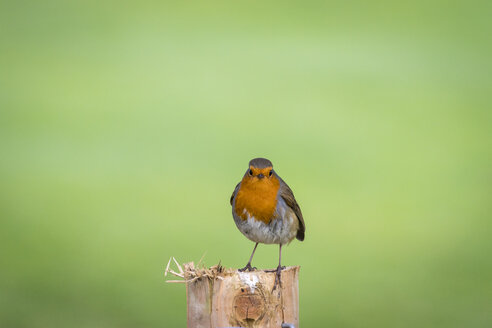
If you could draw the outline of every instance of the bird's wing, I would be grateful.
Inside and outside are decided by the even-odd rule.
[[[239,182],[236,186],[230,198],[230,202],[231,206],[232,206],[234,198],[235,197],[237,193],[241,182]]]
[[[279,193],[288,206],[293,210],[299,221],[299,228],[297,232],[296,238],[301,241],[305,240],[304,239],[305,231],[305,225],[302,213],[300,208],[296,200],[292,191],[288,185],[279,177],[280,182],[280,186]]]

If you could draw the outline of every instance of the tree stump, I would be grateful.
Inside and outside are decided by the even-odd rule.
[[[289,323],[297,327],[299,322],[298,280],[299,267],[288,267],[281,272],[282,287],[272,291],[275,279],[275,273],[258,270],[250,272],[241,272],[216,266],[209,269],[195,269],[193,262],[184,264],[184,277],[186,281],[187,305],[187,316],[188,328],[246,327],[279,328],[284,323]]]

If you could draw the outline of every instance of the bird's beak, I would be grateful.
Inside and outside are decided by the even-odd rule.
[[[264,178],[264,175],[263,174],[259,174],[258,177],[260,179]]]

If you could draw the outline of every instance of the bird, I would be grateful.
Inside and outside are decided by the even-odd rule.
[[[281,272],[285,267],[281,267],[282,246],[289,244],[294,238],[303,242],[305,235],[305,225],[302,213],[291,189],[274,170],[272,162],[265,158],[255,158],[250,161],[247,169],[242,179],[236,186],[230,198],[230,203],[232,207],[232,215],[239,231],[250,240],[256,243],[249,260],[244,268],[239,269],[239,271],[252,271],[256,269],[250,265],[259,243],[266,244],[279,244],[279,261],[277,269],[268,271],[276,273],[274,286],[272,292],[278,286],[282,287],[281,280]]]

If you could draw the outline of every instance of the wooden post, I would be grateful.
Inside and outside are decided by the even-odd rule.
[[[187,303],[187,316],[188,328],[256,327],[269,328],[280,328],[283,323],[293,324],[297,328],[299,320],[298,291],[298,279],[299,267],[288,267],[281,272],[282,287],[272,292],[275,279],[275,273],[258,270],[251,272],[241,272],[216,266],[209,269],[195,269],[193,262],[184,264],[184,277],[186,281]]]

